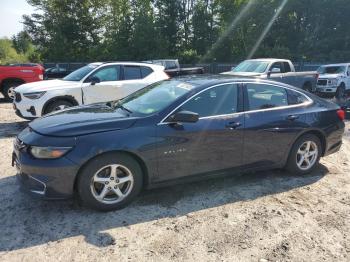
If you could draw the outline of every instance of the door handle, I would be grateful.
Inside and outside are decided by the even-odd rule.
[[[287,118],[287,120],[293,121],[299,118],[299,116],[297,115],[289,115]]]
[[[239,122],[230,122],[226,124],[225,127],[231,129],[235,129],[241,126],[241,123]]]

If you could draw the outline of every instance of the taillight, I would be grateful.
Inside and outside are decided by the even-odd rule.
[[[339,119],[343,121],[345,118],[345,111],[343,109],[339,109],[338,111],[337,109],[337,114],[339,118]]]

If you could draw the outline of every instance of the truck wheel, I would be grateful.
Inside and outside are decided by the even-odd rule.
[[[304,82],[303,89],[303,90],[307,91],[311,93],[312,93],[313,89],[312,91],[312,86],[310,82],[306,82],[305,84]]]
[[[345,84],[343,83],[341,83],[338,87],[336,91],[335,96],[338,99],[340,99],[345,97]]]
[[[44,111],[44,114],[46,114],[57,111],[65,109],[69,107],[72,107],[73,105],[74,104],[69,101],[65,100],[56,100],[48,105]]]
[[[8,81],[4,83],[2,89],[2,93],[5,99],[5,101],[12,102],[14,98],[14,91],[15,87],[19,86],[19,85],[23,84],[23,82],[17,81]]]

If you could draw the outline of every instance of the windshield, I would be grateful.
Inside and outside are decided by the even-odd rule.
[[[322,66],[317,70],[319,74],[337,74],[344,73],[346,68],[344,67],[346,66]]]
[[[244,61],[236,66],[232,71],[235,72],[250,72],[261,73],[265,72],[266,69],[269,63],[270,62],[256,61]]]
[[[160,111],[164,109],[177,99],[187,93],[195,87],[195,85],[186,82],[175,80],[163,80],[165,81],[158,82],[142,89],[119,101],[114,104],[115,108],[122,107],[131,112],[143,115],[150,115]]]
[[[81,80],[89,73],[98,66],[96,65],[89,65],[82,67],[77,70],[74,71],[65,77],[64,76],[63,80],[70,81],[79,81]]]

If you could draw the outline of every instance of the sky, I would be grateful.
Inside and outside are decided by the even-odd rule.
[[[0,38],[5,37],[11,38],[15,34],[19,32],[23,29],[22,18],[23,14],[30,14],[34,12],[34,8],[27,3],[26,0],[0,0]]]

